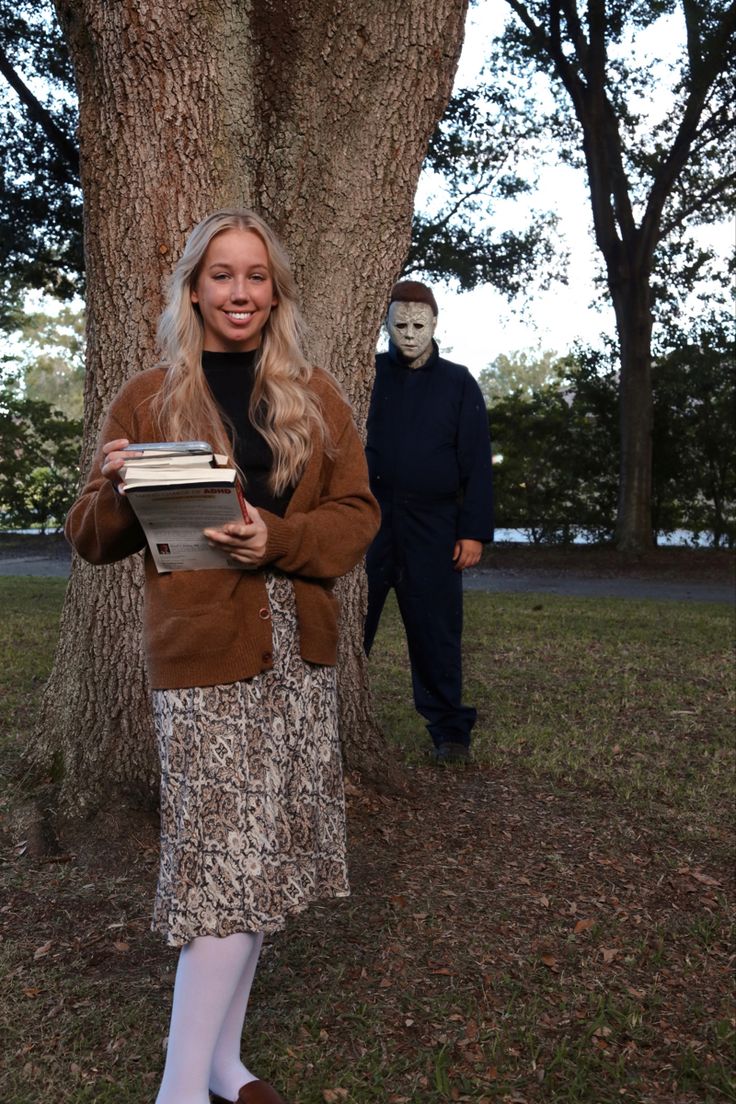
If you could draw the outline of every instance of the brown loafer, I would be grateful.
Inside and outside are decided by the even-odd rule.
[[[257,1080],[247,1084],[240,1089],[238,1097],[234,1104],[287,1104],[270,1084]],[[212,1094],[212,1104],[232,1104],[222,1097]]]
[[[263,1081],[257,1080],[241,1088],[238,1098],[237,1104],[287,1104],[270,1084]]]

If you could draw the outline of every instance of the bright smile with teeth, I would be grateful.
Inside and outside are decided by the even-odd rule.
[[[230,318],[237,321],[244,321],[249,320],[252,316],[254,312],[232,312],[226,311],[225,314]]]

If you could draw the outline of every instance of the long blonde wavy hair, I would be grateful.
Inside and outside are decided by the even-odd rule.
[[[264,243],[277,301],[264,328],[256,368],[248,417],[270,446],[274,461],[270,479],[271,490],[278,495],[298,480],[311,454],[314,439],[325,441],[326,428],[320,402],[309,386],[312,372],[301,349],[303,323],[297,304],[296,288],[286,252],[271,228],[254,212],[244,209],[225,209],[209,215],[194,228],[168,282],[165,306],[158,325],[158,341],[167,370],[157,412],[162,434],[170,440],[207,439],[217,451],[233,457],[233,449],[205,377],[201,362],[204,332],[201,316],[191,298],[208,247],[214,236],[231,229],[253,231]]]

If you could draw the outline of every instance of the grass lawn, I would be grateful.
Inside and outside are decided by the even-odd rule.
[[[652,808],[661,801],[664,815],[675,815],[686,830],[706,829],[731,817],[736,756],[734,741],[733,610],[728,606],[682,602],[640,602],[612,599],[571,599],[554,596],[498,595],[471,592],[465,596],[465,697],[480,713],[473,740],[476,760],[490,766],[512,768],[605,795],[608,800]],[[380,719],[409,762],[419,762],[425,750],[422,723],[412,709],[408,658],[395,602],[388,602],[372,662],[374,694]]]
[[[670,1104],[736,1100],[733,1066],[735,1032],[731,970],[734,749],[731,610],[715,605],[474,594],[466,599],[466,699],[479,707],[475,768],[437,771],[424,763],[422,727],[411,706],[405,647],[393,604],[386,612],[371,663],[376,711],[406,763],[407,792],[387,797],[348,781],[352,897],[312,908],[269,941],[254,989],[245,1058],[260,1076],[273,1079],[292,1104],[437,1104],[448,1101],[520,1104],[535,1101]],[[62,862],[30,862],[15,831],[21,792],[11,784],[2,796],[4,860],[0,877],[0,1027],[9,1059],[0,1075],[0,1099],[8,1104],[147,1104],[155,1099],[176,957],[147,930],[156,870],[155,831],[136,830],[126,866],[77,854]],[[0,578],[0,765],[12,771],[29,728],[53,650],[64,580]]]

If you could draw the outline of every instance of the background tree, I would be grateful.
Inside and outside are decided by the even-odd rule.
[[[691,328],[667,355],[654,362],[654,519],[657,530],[687,529],[697,538],[707,535],[715,547],[736,546],[736,373],[730,320],[711,313]]]
[[[373,349],[388,287],[399,272],[408,246],[414,193],[427,142],[447,102],[461,46],[466,0],[412,0],[400,6],[377,0],[339,7],[326,0],[305,6],[292,0],[274,0],[252,8],[234,0],[140,5],[134,0],[101,6],[93,0],[58,0],[57,8],[75,70],[79,98],[81,173],[85,207],[85,250],[88,287],[86,410],[83,469],[88,465],[103,412],[122,381],[154,358],[154,330],[162,302],[161,285],[193,224],[210,210],[232,203],[257,207],[288,242],[310,329],[309,356],[334,370],[363,417],[372,379]],[[62,620],[61,639],[31,757],[37,763],[55,762],[66,804],[89,807],[112,782],[153,791],[157,770],[138,647],[141,576],[137,562],[96,569],[74,562]],[[377,735],[370,719],[360,628],[363,594],[357,580],[342,589],[345,628],[340,671],[343,734],[350,764],[374,766]]]
[[[593,541],[610,541],[614,530],[617,486],[615,462],[616,418],[616,374],[597,351],[578,349],[565,358],[558,358],[554,378],[528,390],[516,387],[492,402],[489,415],[494,454],[499,458],[493,468],[497,526],[524,530],[532,543],[570,543],[582,535]]]
[[[423,180],[432,181],[413,220],[411,245],[404,264],[404,274],[423,274],[436,280],[453,281],[462,291],[489,283],[510,297],[548,286],[553,279],[563,277],[565,254],[551,243],[557,217],[548,210],[525,215],[522,226],[498,230],[498,208],[533,192],[536,178],[535,168],[544,132],[533,103],[519,102],[512,76],[502,61],[494,69],[491,80],[456,91],[432,137],[425,160]]]
[[[26,397],[12,381],[7,380],[0,388],[0,519],[3,527],[48,529],[60,527],[76,493],[82,425],[80,420],[69,419],[46,402]]]
[[[497,462],[494,469],[497,520],[499,527],[523,529],[535,543],[567,543],[579,536],[596,541],[610,540],[615,527],[617,491],[618,387],[618,351],[611,345],[603,351],[577,347],[572,354],[557,360],[555,378],[527,390],[514,386],[493,400],[489,414]],[[674,347],[653,362],[653,522],[655,535],[686,531],[694,541],[732,547],[736,544],[736,379],[727,317],[714,312],[677,338]]]
[[[620,357],[620,479],[617,538],[621,550],[638,552],[652,545],[651,492],[651,442],[652,422],[651,339],[654,314],[653,279],[667,252],[690,259],[690,283],[707,258],[703,250],[699,258],[685,234],[690,223],[722,220],[733,207],[736,179],[732,104],[736,53],[736,3],[732,0],[685,0],[664,4],[651,0],[631,5],[617,0],[506,0],[516,19],[509,23],[498,47],[505,61],[516,68],[521,82],[533,71],[548,75],[557,100],[546,121],[565,159],[581,156],[587,172],[596,243],[605,264],[607,286],[615,311]],[[627,44],[665,13],[677,13],[684,23],[684,47],[676,65],[674,87],[662,119],[647,125],[656,88],[652,70],[643,69],[632,57]],[[660,281],[669,277],[670,269],[661,269]]]
[[[16,333],[21,340],[16,351],[5,356],[5,363],[16,378],[21,391],[29,397],[46,402],[70,419],[82,419],[83,409],[84,379],[84,312],[66,305],[58,313],[50,314],[42,311],[16,312]]]
[[[524,351],[518,351],[497,356],[494,361],[480,372],[478,381],[487,406],[508,395],[517,392],[522,399],[530,399],[532,393],[556,379],[561,362],[556,352],[549,350],[537,354]]]
[[[21,294],[30,288],[40,289],[64,300],[82,292],[82,214],[78,150],[76,145],[77,105],[69,56],[49,0],[0,0],[0,103],[5,125],[0,130],[0,328],[14,328],[17,322],[16,312]]]
[[[16,333],[22,340],[14,347],[10,345],[0,365],[0,528],[20,528],[59,529],[75,496],[79,479],[79,457],[81,446],[84,379],[84,316],[81,310],[66,306],[53,315],[38,311],[28,313],[19,309],[15,311]]]

